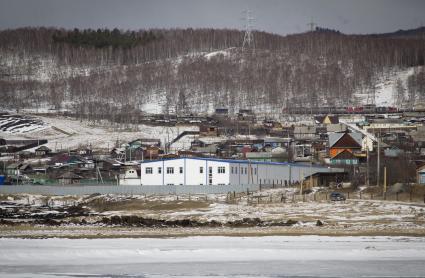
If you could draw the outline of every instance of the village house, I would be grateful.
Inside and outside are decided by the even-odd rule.
[[[35,155],[38,157],[42,157],[46,156],[50,154],[52,150],[49,148],[45,146],[41,146],[36,149],[35,150]]]
[[[294,129],[294,138],[298,140],[306,140],[306,139],[310,140],[317,139],[318,137],[316,131],[316,126],[295,126]]]
[[[79,184],[82,177],[72,172],[67,172],[60,174],[57,178],[60,182],[60,183],[64,185],[73,184]]]
[[[316,116],[314,119],[316,124],[328,125],[333,124],[339,124],[339,117],[335,115],[326,115],[324,116]]]
[[[219,131],[217,127],[216,126],[200,125],[199,127],[199,131],[201,136],[206,136],[215,137],[219,135]]]
[[[331,164],[336,164],[357,165],[359,162],[357,155],[361,154],[362,146],[362,133],[329,133],[329,155]]]
[[[21,172],[20,167],[24,164],[20,163],[13,163],[6,166],[6,174],[12,176],[17,176],[21,174]]]
[[[139,186],[141,185],[140,174],[140,169],[136,169],[132,167],[127,169],[126,170],[124,174],[120,174],[119,179],[119,185],[128,185]]]
[[[425,185],[425,165],[424,165],[420,167],[419,167],[416,172],[417,174],[417,183],[423,185]]]

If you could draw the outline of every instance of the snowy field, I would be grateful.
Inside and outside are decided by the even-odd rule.
[[[120,239],[0,239],[0,277],[7,277],[423,277],[425,273],[425,238],[401,237],[336,237],[302,236],[292,237],[280,236],[278,237],[208,237]]]

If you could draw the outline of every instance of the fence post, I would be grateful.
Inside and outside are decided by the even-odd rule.
[[[399,196],[398,198],[399,194],[400,193],[396,192],[396,201],[400,200],[399,199]]]

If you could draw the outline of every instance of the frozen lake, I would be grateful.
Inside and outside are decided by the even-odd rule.
[[[150,238],[130,239],[0,239],[0,277],[425,277],[425,238],[401,237],[333,237],[311,236],[273,236],[271,237],[198,237],[155,239]]]

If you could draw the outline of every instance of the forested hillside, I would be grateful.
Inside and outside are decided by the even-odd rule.
[[[223,29],[184,29],[131,31],[109,30],[68,30],[48,28],[25,28],[0,31],[0,90],[2,97],[0,109],[67,109],[80,115],[92,118],[113,118],[121,114],[136,114],[146,112],[183,113],[211,111],[215,107],[227,107],[234,111],[240,108],[250,108],[260,112],[277,112],[288,106],[356,105],[359,101],[356,94],[373,95],[378,80],[407,69],[414,69],[405,82],[395,82],[394,91],[399,103],[413,105],[425,99],[425,72],[423,68],[425,56],[425,41],[422,28],[415,31],[377,35],[346,35],[329,29],[319,28],[312,32],[283,36],[261,32],[254,32],[255,47],[242,49],[243,32]]]

